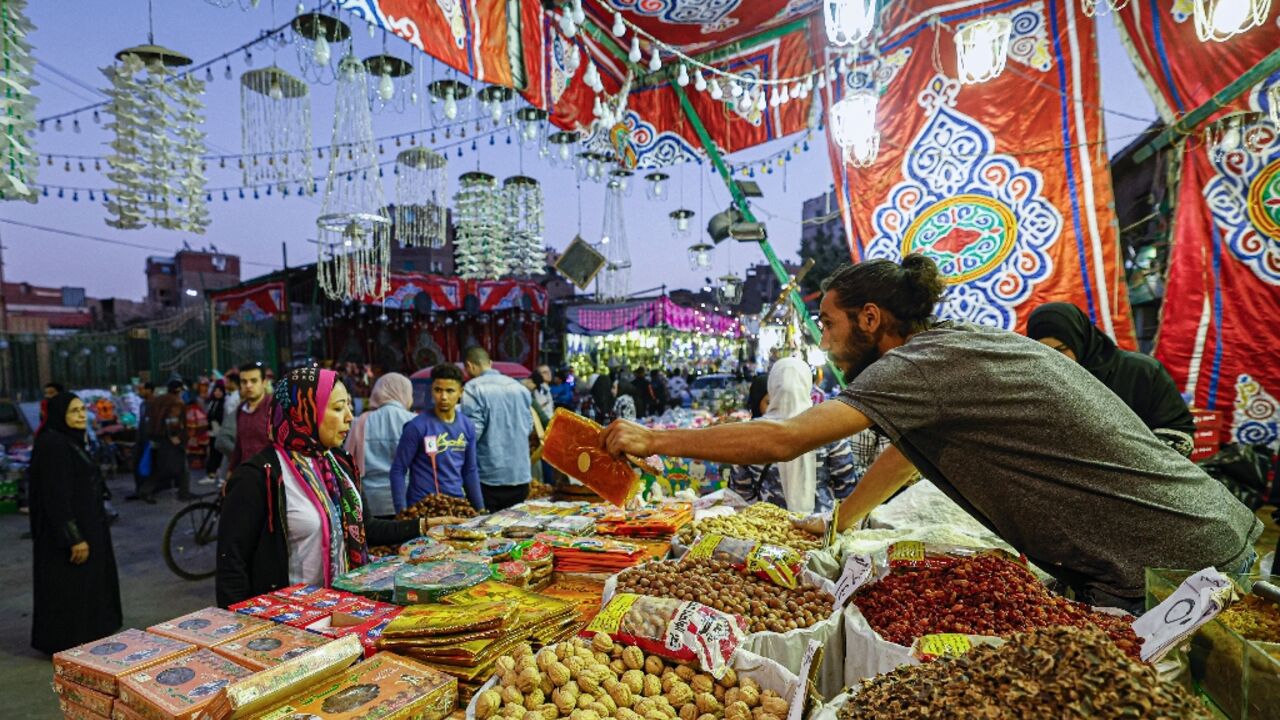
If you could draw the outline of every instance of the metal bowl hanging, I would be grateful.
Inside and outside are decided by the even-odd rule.
[[[345,42],[351,38],[351,28],[346,23],[335,17],[317,12],[312,12],[299,15],[290,22],[297,44],[297,57],[302,75],[309,80],[327,84],[336,78],[335,54],[330,46],[334,43]]]
[[[505,109],[504,104],[510,101],[514,96],[514,92],[511,88],[490,85],[477,92],[477,98],[482,107],[487,111],[495,126],[502,121]]]
[[[295,77],[277,66],[271,66],[266,68],[246,70],[241,77],[241,84],[247,89],[258,94],[277,99],[283,98],[292,99],[303,97],[309,93],[309,87],[305,82]]]
[[[363,63],[370,77],[377,78],[377,84],[375,88],[371,88],[371,100],[375,98],[381,103],[375,103],[375,107],[380,106],[385,107],[394,102],[399,93],[395,80],[406,76],[413,72],[413,65],[408,61],[392,55],[380,54],[363,59]],[[403,109],[403,103],[399,103],[399,109]]]
[[[144,44],[119,51],[115,55],[116,60],[121,60],[129,54],[137,57],[147,64],[157,61],[167,67],[181,67],[189,65],[193,62],[191,58],[179,52],[165,47],[152,44]]]
[[[547,111],[534,107],[525,107],[516,111],[515,116],[520,126],[520,137],[523,142],[533,142],[538,140],[548,116]]]
[[[551,134],[548,138],[548,143],[555,147],[551,157],[554,164],[571,167],[576,163],[572,147],[580,141],[580,134],[575,131],[558,131]]]
[[[660,200],[666,198],[666,183],[670,176],[665,173],[656,171],[647,174],[644,179],[647,181],[646,190],[646,196],[652,200]]]
[[[455,120],[458,114],[458,102],[471,96],[472,90],[470,86],[454,79],[443,79],[430,82],[427,89],[432,98],[432,115],[438,122]]]

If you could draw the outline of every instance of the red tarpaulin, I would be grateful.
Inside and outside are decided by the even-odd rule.
[[[838,99],[854,88],[876,87],[880,93],[876,123],[881,136],[878,159],[868,168],[846,167],[834,142],[828,141],[854,257],[900,258],[907,252],[921,252],[936,260],[951,284],[940,315],[1021,331],[1031,310],[1046,301],[1072,301],[1125,347],[1133,348],[1134,341],[1117,237],[1101,113],[1093,20],[1081,15],[1077,3],[1060,0],[936,3],[913,0],[893,3],[881,16],[878,55],[861,57],[829,89]],[[985,83],[961,86],[956,80],[954,33],[974,20],[994,16],[1008,18],[1014,25],[1007,66],[1002,75]]]
[[[1280,436],[1280,304],[1280,138],[1274,125],[1259,120],[1238,133],[1226,133],[1221,144],[1209,145],[1209,136],[1194,133],[1185,140],[1166,290],[1155,353],[1197,407],[1219,411],[1228,421],[1223,424],[1223,441],[1274,443]],[[1280,45],[1280,2],[1274,5],[1268,22],[1223,42],[1201,42],[1196,35],[1190,5],[1134,1],[1121,14],[1125,38],[1166,121],[1197,108]],[[1274,73],[1223,110],[1269,111],[1266,89],[1280,83],[1280,73]]]
[[[219,292],[210,292],[209,296],[213,299],[219,322],[225,325],[234,325],[271,319],[285,312],[285,287],[283,282],[275,281]]]

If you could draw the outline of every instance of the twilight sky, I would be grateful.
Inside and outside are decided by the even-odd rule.
[[[43,285],[85,287],[90,296],[140,299],[145,293],[144,265],[147,255],[172,254],[186,241],[195,249],[209,244],[242,257],[244,279],[281,267],[281,242],[287,244],[290,264],[315,261],[315,218],[319,211],[319,198],[213,199],[211,227],[203,237],[153,228],[122,232],[106,226],[102,202],[90,203],[83,191],[74,203],[69,190],[62,200],[52,195],[35,204],[0,202],[0,218],[148,247],[125,247],[0,222],[5,279]],[[37,60],[39,118],[104,99],[97,91],[108,84],[97,68],[109,65],[118,49],[146,42],[147,4],[144,0],[40,0],[29,3],[28,12],[37,29],[31,38]],[[660,203],[646,200],[639,188],[627,203],[626,219],[632,263],[632,292],[667,284],[669,289],[701,286],[704,273],[689,271],[683,252],[690,241],[671,237],[666,214],[680,206],[680,184],[684,183],[684,205],[698,212],[697,227],[728,204],[728,191],[709,165],[674,169],[671,198]],[[271,0],[264,0],[256,10],[222,9],[200,0],[155,1],[155,41],[186,54],[199,63],[249,41],[272,24]],[[781,170],[757,177],[765,196],[754,201],[780,257],[793,260],[798,252],[802,202],[829,189],[832,172],[820,139]],[[1103,107],[1110,152],[1123,148],[1157,116],[1109,18],[1098,18]],[[572,174],[526,151],[523,172],[541,181],[547,194],[545,244],[562,250],[578,231],[578,204]],[[248,68],[242,53],[229,61],[234,80],[224,80],[224,65],[216,65],[205,98],[209,152],[240,152],[239,74]],[[519,152],[499,135],[494,146],[481,139],[474,154],[467,144],[460,159],[450,150],[450,196],[456,190],[456,175],[478,167],[501,178],[520,173]],[[36,138],[38,152],[105,155],[109,134],[86,113],[80,117],[81,133],[74,133],[68,118],[61,133],[50,127]],[[89,163],[82,174],[73,161],[70,173],[58,165],[41,167],[37,182],[89,188],[110,187],[107,178]],[[712,274],[743,270],[764,258],[753,246],[727,242],[718,247]],[[603,191],[600,185],[584,183],[581,198],[582,235],[593,242],[601,235]],[[327,144],[332,132],[333,88],[313,87],[313,144]],[[374,114],[374,135],[383,136],[431,126],[414,107],[402,113]],[[409,58],[430,77],[429,60],[395,37],[387,40],[390,53]],[[356,27],[355,54],[361,58],[380,52],[383,38],[371,39],[364,27]],[[767,156],[796,142],[788,139],[733,155],[735,163]],[[209,187],[238,185],[238,174],[230,163],[227,169],[208,168]],[[295,1],[275,0],[276,26],[293,16]],[[278,50],[277,64],[297,75],[294,47]],[[271,64],[271,52],[261,46],[253,52],[252,68]],[[383,184],[389,201],[394,201],[394,182],[389,170]],[[315,175],[323,174],[325,163],[313,160]],[[388,141],[386,160],[397,150]],[[1115,113],[1149,119],[1139,121]]]

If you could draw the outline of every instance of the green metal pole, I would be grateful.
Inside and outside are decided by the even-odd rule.
[[[1147,144],[1136,151],[1133,157],[1134,163],[1141,163],[1162,149],[1172,144],[1179,138],[1195,131],[1197,127],[1214,113],[1227,106],[1259,81],[1280,68],[1280,49],[1276,49],[1239,77],[1221,90],[1200,106],[1185,115],[1166,129]]]

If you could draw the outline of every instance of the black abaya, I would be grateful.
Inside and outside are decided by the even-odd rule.
[[[50,400],[49,419],[36,438],[30,471],[30,518],[33,541],[33,608],[32,647],[50,654],[115,633],[123,625],[118,576],[106,514],[103,505],[104,486],[98,469],[83,448],[83,432],[67,428],[65,421],[66,410],[74,396],[64,393]],[[88,560],[78,565],[70,563],[71,547],[82,541],[89,543]]]

